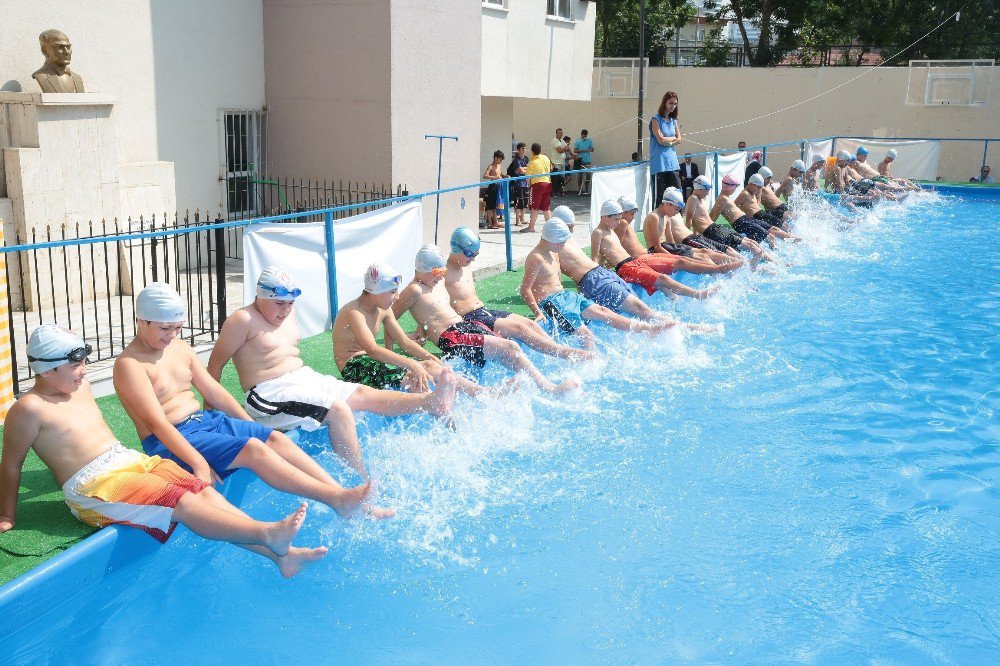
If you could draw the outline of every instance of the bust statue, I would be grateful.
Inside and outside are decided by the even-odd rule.
[[[72,46],[67,36],[59,30],[50,29],[43,32],[39,35],[39,40],[45,60],[44,66],[32,74],[32,78],[36,80],[44,93],[85,93],[83,82],[80,76],[69,69],[69,65],[72,57]]]

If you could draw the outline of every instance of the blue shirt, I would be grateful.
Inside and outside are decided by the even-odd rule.
[[[659,123],[660,132],[665,137],[675,137],[677,130],[677,120],[669,118],[665,119],[656,113],[650,121],[650,173],[653,174],[670,171],[678,171],[680,168],[675,148],[671,146],[664,146],[658,142],[652,128],[652,123]]]
[[[578,152],[582,150],[590,150],[593,146],[592,140],[588,138],[585,139],[581,138],[576,140],[574,143],[574,151]],[[579,159],[585,164],[591,164],[591,155],[590,151],[585,153],[580,153]]]

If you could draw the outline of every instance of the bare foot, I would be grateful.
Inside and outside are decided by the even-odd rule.
[[[288,554],[291,543],[304,522],[308,505],[305,501],[294,512],[281,521],[269,525],[266,532],[264,545],[280,557]]]
[[[453,405],[455,393],[457,388],[457,377],[455,373],[449,369],[441,373],[434,390],[428,397],[428,402],[426,406],[427,411],[435,415],[440,416],[450,413]]]
[[[321,559],[327,554],[328,550],[326,547],[311,548],[291,547],[285,556],[279,557],[276,562],[279,568],[281,575],[286,579],[291,578],[313,563]]]
[[[580,388],[581,382],[575,378],[569,378],[558,384],[553,385],[553,388],[549,391],[554,394],[564,394],[573,390]]]
[[[337,497],[330,505],[342,518],[349,519],[355,510],[360,506],[371,490],[371,481],[366,482],[353,488],[342,488]]]
[[[390,518],[396,515],[396,510],[390,507],[379,507],[365,502],[362,506],[363,514],[367,517],[376,520],[381,520]]]
[[[697,298],[703,300],[718,292],[722,285],[720,283],[716,283],[705,289],[699,290]]]
[[[601,355],[595,350],[581,349],[566,347],[568,351],[565,356],[568,360],[583,361],[590,361],[599,357]]]

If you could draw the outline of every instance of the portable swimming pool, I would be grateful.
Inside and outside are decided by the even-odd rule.
[[[500,403],[460,402],[454,431],[425,417],[362,426],[366,456],[381,485],[381,500],[400,510],[395,520],[346,522],[315,505],[298,542],[331,546],[327,558],[292,581],[282,580],[269,562],[233,547],[204,542],[182,528],[170,543],[112,571],[65,604],[2,640],[4,659],[58,663],[211,662],[490,662],[522,659],[545,663],[638,662],[986,663],[1000,651],[1000,421],[1000,392],[994,372],[1000,358],[1000,247],[996,242],[1000,201],[948,195],[877,209],[845,232],[820,219],[804,220],[806,242],[780,250],[791,266],[773,275],[737,275],[708,303],[683,302],[676,310],[689,320],[724,323],[725,335],[648,340],[600,329],[607,355],[603,366],[571,368],[586,380],[583,396],[551,400],[528,389]],[[256,518],[284,515],[296,500],[251,482],[242,505]],[[323,464],[342,470],[328,453]],[[553,373],[566,366],[542,362]]]

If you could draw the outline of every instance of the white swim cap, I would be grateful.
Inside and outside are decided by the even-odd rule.
[[[887,152],[886,156],[893,160],[897,157],[898,153],[895,149],[891,149]]]
[[[256,292],[257,297],[266,300],[293,300],[302,294],[301,289],[296,288],[294,280],[283,268],[271,264],[262,271],[257,281]]]
[[[553,217],[545,222],[541,234],[541,238],[546,241],[554,243],[564,243],[570,238],[571,233],[566,223],[559,218]]]
[[[773,171],[766,166],[760,168],[757,173],[761,175],[765,179],[773,177]]]
[[[807,171],[805,163],[801,160],[796,160],[791,164],[791,169],[801,171],[799,172],[803,172]]]
[[[765,185],[764,177],[757,173],[751,176],[748,181],[748,184],[754,185],[762,187]]]
[[[364,291],[374,294],[380,294],[398,289],[401,283],[401,275],[386,263],[375,262],[370,265],[365,274],[364,281]]]
[[[563,221],[568,225],[572,225],[575,224],[575,213],[567,205],[561,205],[552,210],[552,216]]]
[[[638,206],[633,200],[626,196],[622,196],[617,200],[623,212],[626,212],[634,210],[638,210]]]
[[[693,189],[712,190],[712,184],[706,176],[702,175],[696,178],[692,181],[693,185]]]
[[[175,323],[185,321],[185,304],[180,294],[167,283],[155,282],[149,285],[138,294],[135,304],[135,315],[137,319],[153,322],[166,323]]]
[[[845,150],[840,150],[837,154],[838,159],[846,161],[850,161],[853,156],[849,152]]]
[[[601,205],[600,214],[602,217],[607,216],[619,215],[623,212],[621,207],[617,201],[613,200],[607,200]]]
[[[437,246],[430,244],[425,244],[419,249],[415,259],[415,272],[431,272],[434,268],[445,268],[447,260],[443,252]]]
[[[91,349],[80,336],[68,329],[57,325],[45,324],[34,329],[28,340],[26,352],[32,372],[37,375],[70,362],[82,360],[90,353]]]
[[[662,202],[672,204],[676,206],[680,209],[684,209],[685,205],[682,194],[675,188],[667,188],[662,197]]]
[[[823,155],[819,154],[815,154],[812,158],[812,163],[814,164],[827,161],[826,160],[826,159]]]

